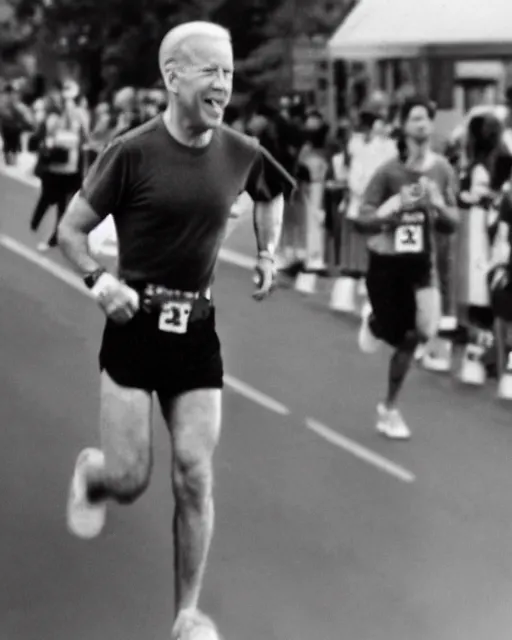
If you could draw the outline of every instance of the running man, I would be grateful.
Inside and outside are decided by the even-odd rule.
[[[253,297],[262,301],[271,291],[275,276],[274,260],[282,223],[283,199],[294,187],[293,180],[257,142],[223,125],[223,114],[232,94],[233,54],[229,31],[213,23],[195,22],[178,26],[166,35],[160,47],[159,64],[169,97],[167,111],[113,141],[98,158],[69,207],[59,229],[60,246],[68,259],[84,276],[84,280],[107,317],[99,359],[101,374],[101,448],[87,448],[79,454],[70,488],[67,517],[69,530],[81,538],[94,538],[104,527],[108,499],[124,504],[133,503],[148,487],[152,463],[151,444],[152,393],[156,393],[170,433],[173,454],[172,480],[176,506],[174,522],[175,554],[175,620],[172,638],[180,638],[193,623],[202,624],[198,604],[214,524],[212,459],[220,434],[223,363],[215,323],[215,312],[210,289],[219,249],[227,231],[230,208],[240,193],[247,191],[255,203],[254,220],[261,282]],[[88,253],[88,234],[109,214],[113,214],[119,243],[118,277],[106,272]]]
[[[369,256],[367,283],[369,302],[363,310],[358,344],[363,352],[373,353],[381,340],[393,348],[389,369],[387,396],[377,408],[377,431],[390,438],[405,439],[410,437],[410,431],[397,407],[397,402],[418,345],[432,339],[436,334],[441,313],[441,297],[436,255],[436,236],[438,232],[451,233],[456,229],[458,221],[456,205],[454,172],[446,159],[430,150],[430,140],[435,112],[434,107],[421,97],[413,97],[404,104],[401,111],[402,137],[398,144],[398,156],[385,163],[376,171],[364,194],[358,226],[363,231],[372,235],[368,242]]]

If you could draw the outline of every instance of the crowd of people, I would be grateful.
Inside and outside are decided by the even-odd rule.
[[[235,130],[254,136],[297,181],[298,187],[286,203],[278,261],[281,272],[293,276],[302,271],[340,277],[353,284],[354,298],[367,298],[366,281],[371,253],[358,223],[364,194],[377,168],[396,156],[403,126],[400,116],[403,99],[391,101],[379,92],[371,96],[352,120],[345,118],[333,129],[315,107],[307,104],[297,95],[283,96],[275,107],[258,98],[248,102],[243,109],[227,106],[224,120]],[[465,213],[454,236],[436,236],[436,258],[441,290],[442,330],[451,331],[453,339],[431,341],[428,349],[418,349],[417,354],[428,369],[450,370],[454,344],[462,341],[468,348],[467,380],[479,381],[504,371],[508,355],[502,353],[509,341],[505,329],[499,331],[503,344],[498,349],[490,283],[499,281],[488,278],[489,269],[481,267],[495,259],[494,244],[506,245],[505,220],[498,224],[500,206],[506,207],[510,179],[509,107],[474,109],[440,151],[454,168],[459,210]],[[166,94],[161,89],[143,90],[128,87],[121,90],[109,101],[101,101],[91,109],[76,83],[69,80],[27,105],[13,86],[7,85],[0,101],[1,126],[5,164],[15,164],[24,134],[28,136],[28,148],[38,157],[34,170],[41,183],[40,195],[31,217],[30,228],[36,233],[48,211],[55,205],[56,213],[53,231],[37,245],[41,252],[56,246],[58,224],[89,166],[109,142],[165,110]],[[351,310],[357,303],[348,301],[346,310]],[[480,199],[474,193],[486,192]]]
[[[37,160],[33,171],[41,183],[40,195],[31,217],[31,228],[35,233],[46,215],[54,205],[57,213],[53,231],[48,238],[39,243],[38,247],[42,252],[57,245],[56,232],[58,224],[72,195],[77,191],[83,177],[98,155],[111,140],[150,119],[164,109],[166,102],[165,93],[159,90],[138,90],[126,88],[118,92],[111,101],[102,101],[91,109],[76,82],[66,80],[29,104],[24,101],[20,92],[11,83],[6,86],[0,100],[0,129],[2,134],[4,161],[6,165],[15,165],[23,147],[22,141],[28,138],[28,151],[36,155]]]
[[[436,157],[434,174],[441,172],[444,178],[436,177],[434,190],[444,192],[448,175],[453,174],[450,194],[442,197],[457,204],[458,220],[449,233],[435,231],[432,238],[432,268],[440,294],[439,322],[426,344],[416,344],[413,353],[428,370],[449,372],[453,370],[455,355],[460,355],[459,377],[464,384],[482,385],[488,377],[499,378],[498,396],[512,399],[512,338],[509,325],[512,315],[508,284],[512,264],[510,256],[510,200],[512,157],[510,105],[476,107],[469,112],[459,127],[444,141],[435,134],[436,106],[426,101],[422,113],[426,139],[423,150]],[[298,188],[286,209],[280,257],[285,271],[333,275],[346,284],[351,282],[352,300],[343,301],[341,310],[362,312],[364,322],[371,316],[364,303],[375,284],[376,275],[389,270],[372,249],[376,239],[364,227],[363,216],[374,189],[373,181],[382,168],[400,158],[405,159],[412,143],[407,129],[410,125],[403,109],[410,104],[411,94],[394,105],[378,93],[369,99],[352,122],[344,122],[334,133],[318,112],[285,102],[279,112],[249,122],[249,129],[280,158],[297,180]],[[396,412],[392,414],[397,433],[409,434],[401,417]],[[398,301],[392,324],[396,330],[404,316]],[[399,269],[391,280],[396,281],[403,270]],[[408,233],[417,233],[417,227],[408,227]],[[429,175],[426,169],[417,172]]]
[[[379,92],[371,96],[352,120],[345,118],[333,129],[318,110],[295,95],[281,97],[276,107],[260,99],[251,100],[243,109],[227,106],[224,120],[234,129],[255,137],[297,181],[298,187],[286,204],[278,265],[284,274],[295,275],[301,271],[340,276],[351,281],[355,292],[366,294],[365,280],[368,269],[367,237],[361,233],[357,223],[365,190],[377,168],[396,155],[401,130],[400,111],[404,99],[392,101]],[[479,203],[465,195],[458,203],[461,211],[466,211],[456,237],[438,237],[436,254],[442,295],[442,313],[445,328],[456,324],[459,338],[462,326],[471,351],[483,358],[484,370],[469,376],[496,375],[497,361],[508,357],[497,356],[490,288],[486,270],[481,268],[482,261],[489,262],[492,245],[499,240],[503,245],[504,231],[498,232],[498,211],[509,184],[511,148],[509,142],[508,107],[474,109],[441,150],[454,169],[457,181],[457,194],[489,189],[489,194]],[[103,148],[116,137],[150,119],[165,109],[167,95],[160,89],[142,90],[129,87],[122,89],[109,101],[102,101],[90,109],[76,82],[68,80],[27,105],[12,85],[6,85],[0,104],[0,120],[5,164],[15,164],[23,134],[29,135],[28,148],[38,156],[34,170],[41,182],[41,191],[31,217],[31,230],[37,232],[43,219],[52,206],[56,207],[55,225],[49,236],[37,245],[43,252],[56,245],[56,229],[70,199],[77,189],[83,176]],[[445,371],[453,346],[450,341],[438,341],[434,347],[421,353],[426,367]]]
[[[253,296],[261,301],[273,291],[278,250],[283,271],[333,272],[363,283],[366,294],[359,337],[360,350],[371,354],[382,341],[392,347],[385,398],[377,407],[376,429],[387,438],[404,439],[412,434],[397,405],[415,354],[429,348],[438,339],[452,345],[463,328],[467,382],[475,384],[494,367],[504,396],[512,397],[512,345],[505,334],[512,319],[510,242],[512,226],[512,153],[508,144],[508,112],[501,118],[489,109],[475,113],[442,154],[431,147],[436,108],[426,97],[410,96],[394,108],[377,99],[362,108],[357,123],[343,123],[333,132],[321,113],[295,97],[284,97],[275,110],[261,102],[242,111],[229,110],[233,76],[233,52],[229,33],[217,24],[188,23],[170,31],[162,42],[158,61],[166,92],[123,89],[111,100],[90,109],[77,84],[69,81],[28,107],[11,85],[0,100],[0,117],[5,163],[15,164],[24,133],[37,160],[34,170],[42,185],[30,224],[35,233],[50,207],[57,208],[55,229],[39,250],[59,245],[105,313],[106,321],[99,358],[101,373],[101,446],[83,450],[77,459],[69,493],[68,528],[78,537],[93,538],[104,529],[108,499],[130,504],[146,490],[151,472],[151,410],[155,391],[172,440],[175,512],[176,606],[172,638],[189,638],[192,626],[215,627],[197,608],[213,529],[212,458],[220,433],[223,366],[210,287],[217,257],[236,196],[246,191],[252,199],[260,279]],[[119,236],[119,274],[108,273],[88,250],[88,234],[112,214]],[[281,246],[277,247],[283,211],[285,223]],[[224,116],[231,128],[221,126]]]

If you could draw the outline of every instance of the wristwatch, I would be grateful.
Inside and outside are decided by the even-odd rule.
[[[95,285],[101,276],[105,273],[107,273],[107,271],[104,267],[100,267],[87,274],[82,278],[87,288],[92,289]]]

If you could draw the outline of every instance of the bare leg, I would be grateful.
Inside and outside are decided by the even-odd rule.
[[[397,400],[411,366],[416,348],[420,341],[427,341],[433,338],[437,333],[441,312],[441,293],[436,287],[421,288],[415,292],[416,306],[416,332],[411,332],[393,354],[390,363],[388,381],[388,390],[386,398],[386,408],[391,409],[396,407]]]
[[[107,373],[103,372],[101,390],[101,449],[89,448],[82,451],[78,456],[69,492],[67,510],[67,521],[69,530],[78,537],[90,539],[99,535],[105,523],[106,515],[106,500],[110,498],[120,503],[127,504],[132,502],[143,493],[148,484],[151,466],[151,395],[145,391],[121,387],[110,378]]]
[[[175,585],[176,615],[185,610],[197,610],[214,524],[213,485],[213,456],[220,434],[221,412],[221,391],[218,389],[190,391],[175,399],[171,404],[168,419],[173,448],[173,463],[172,476],[176,505],[174,522],[175,542]]]
[[[151,395],[144,390],[121,387],[110,378],[107,373],[103,371],[101,390],[101,448],[105,458],[105,469],[93,469],[88,475],[89,496],[92,501],[111,498],[121,503],[131,503],[144,492],[149,482],[152,461],[151,448]]]

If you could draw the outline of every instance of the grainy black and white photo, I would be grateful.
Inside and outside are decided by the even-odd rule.
[[[512,130],[512,3],[505,0],[0,0],[0,483],[4,490],[0,508],[0,640],[510,640],[512,635]]]

